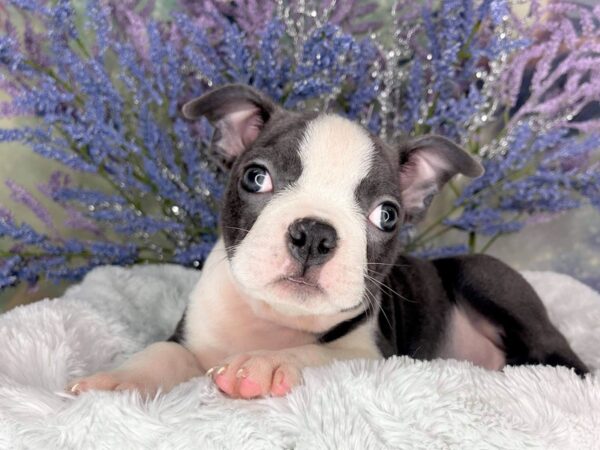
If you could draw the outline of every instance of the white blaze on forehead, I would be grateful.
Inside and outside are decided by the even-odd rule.
[[[238,246],[231,262],[232,274],[244,292],[253,298],[263,300],[279,310],[291,315],[308,314],[333,314],[349,308],[354,308],[362,301],[364,288],[364,272],[366,265],[366,218],[355,197],[356,188],[369,173],[374,153],[374,144],[365,130],[348,120],[335,115],[321,115],[308,124],[299,147],[299,154],[302,165],[302,173],[295,183],[275,195],[264,208],[249,232]],[[291,274],[293,259],[289,253],[287,239],[289,226],[296,220],[310,217],[327,222],[336,229],[338,243],[332,258],[320,269],[319,282],[324,294],[301,298],[281,287],[275,281]]]
[[[319,117],[308,124],[299,152],[302,164],[302,174],[295,185],[301,190],[321,193],[330,192],[345,197],[351,196],[354,200],[354,193],[356,188],[369,172],[373,155],[373,143],[366,131],[356,124],[345,118],[334,115],[324,115]]]

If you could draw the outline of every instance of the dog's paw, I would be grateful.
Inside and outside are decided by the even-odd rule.
[[[295,386],[301,383],[301,368],[293,358],[283,352],[257,352],[246,354],[241,354],[229,359],[225,364],[211,368],[207,373],[214,381],[221,391],[233,398],[243,398],[247,399],[266,396],[284,396]]]
[[[132,373],[124,371],[113,371],[111,372],[100,372],[87,377],[74,380],[68,384],[66,390],[74,395],[78,395],[91,390],[118,391],[137,391],[144,395],[154,395],[158,388],[149,380]]]

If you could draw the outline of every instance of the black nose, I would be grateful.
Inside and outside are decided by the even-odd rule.
[[[306,267],[310,266],[323,264],[333,256],[337,241],[337,234],[335,229],[331,226],[315,219],[307,218],[297,220],[290,225],[288,229],[288,247],[292,256]]]

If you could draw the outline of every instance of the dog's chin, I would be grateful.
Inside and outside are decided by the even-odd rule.
[[[300,277],[286,276],[279,276],[260,289],[244,288],[242,285],[242,291],[246,291],[248,299],[255,303],[266,305],[279,314],[292,317],[307,316],[326,316],[338,314],[346,309],[330,301],[330,296],[325,289],[317,283]]]

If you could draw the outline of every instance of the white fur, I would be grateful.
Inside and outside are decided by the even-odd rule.
[[[81,285],[69,290],[61,300],[39,302],[0,314],[0,448],[31,449],[66,448],[207,448],[284,448],[512,448],[580,449],[597,447],[600,440],[600,385],[597,373],[584,381],[563,368],[537,367],[506,368],[503,372],[491,372],[453,361],[418,362],[409,358],[392,358],[386,361],[352,361],[304,371],[304,384],[286,397],[248,401],[227,399],[206,377],[198,377],[148,402],[133,392],[93,392],[74,398],[61,392],[68,379],[109,368],[152,341],[167,338],[182,314],[188,294],[197,282],[199,272],[166,265],[126,268],[106,267],[93,270]],[[571,278],[553,273],[526,273],[526,277],[539,291],[553,320],[585,362],[593,368],[600,368],[600,295]]]
[[[205,370],[221,363],[227,358],[236,354],[258,350],[280,350],[314,343],[316,339],[314,333],[325,331],[337,324],[356,315],[356,311],[327,315],[310,314],[290,315],[280,312],[264,301],[245,298],[231,274],[223,243],[220,239],[206,261],[203,275],[191,293],[186,318],[186,345],[196,356]],[[360,344],[359,349],[365,346]]]
[[[177,343],[161,341],[152,344],[131,356],[126,362],[116,369],[102,372],[72,380],[66,388],[71,392],[82,393],[92,390],[136,390],[148,396],[154,396],[159,390],[168,391],[179,384],[197,376],[203,375],[205,371],[200,367],[197,358],[189,350]]]
[[[358,306],[362,300],[364,291],[364,271],[366,260],[366,218],[356,203],[355,190],[361,181],[369,172],[373,155],[373,144],[367,133],[359,126],[344,118],[333,115],[322,115],[309,124],[300,147],[300,155],[303,169],[300,178],[288,189],[275,195],[263,210],[249,232],[237,248],[231,266],[231,270],[242,291],[256,301],[266,302],[273,308],[286,315],[331,315],[348,308]],[[286,239],[288,227],[297,219],[306,217],[318,218],[330,223],[336,230],[339,238],[333,258],[322,266],[318,282],[325,292],[308,296],[297,294],[285,284],[275,282],[279,277],[291,274],[294,263],[288,253]]]
[[[190,295],[190,301],[186,314],[186,345],[197,357],[205,370],[223,362],[227,358],[236,354],[256,350],[277,350],[314,342],[314,336],[300,329],[296,323],[294,327],[286,327],[286,317],[275,318],[268,315],[269,310],[267,304],[260,309],[261,303],[251,302],[242,295],[232,278],[223,243],[220,239],[206,261],[203,275]]]

